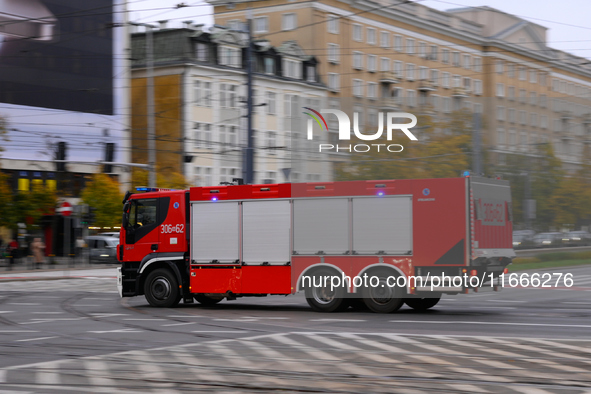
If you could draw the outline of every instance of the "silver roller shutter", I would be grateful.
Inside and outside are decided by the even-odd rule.
[[[391,197],[353,198],[353,251],[357,254],[376,254],[380,253],[391,254],[406,254],[412,251],[412,201],[410,196],[393,196]]]
[[[349,251],[349,218],[348,199],[344,198],[326,198],[322,199],[306,199],[294,201],[294,251],[298,254],[316,254],[320,253],[342,255]]]
[[[243,261],[247,264],[258,264],[266,262],[270,264],[284,264],[290,261],[290,235],[291,205],[289,201],[252,201],[243,203]]]
[[[192,208],[192,214],[191,257],[193,261],[200,263],[209,263],[216,260],[222,263],[233,263],[239,260],[239,204],[236,202],[220,202],[193,203]]]

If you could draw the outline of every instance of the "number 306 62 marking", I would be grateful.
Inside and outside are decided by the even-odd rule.
[[[165,224],[166,225],[161,225],[161,233],[165,234],[168,233],[183,233],[184,231],[184,224],[179,224],[175,225]]]

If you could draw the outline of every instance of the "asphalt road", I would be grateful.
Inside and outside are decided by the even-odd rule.
[[[310,310],[303,296],[252,298],[224,301],[214,308],[190,304],[171,309],[157,309],[149,306],[143,297],[120,299],[115,289],[114,270],[74,271],[75,279],[27,280],[29,274],[16,274],[21,280],[0,283],[0,391],[5,392],[212,392],[390,392],[413,393],[441,392],[542,393],[591,393],[591,265],[543,272],[573,273],[573,287],[559,283],[557,288],[506,288],[499,292],[483,292],[445,297],[432,311],[418,312],[405,307],[393,314],[382,315],[352,310],[335,314],[320,314]]]

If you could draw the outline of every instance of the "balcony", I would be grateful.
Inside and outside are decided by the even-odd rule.
[[[379,109],[385,111],[397,111],[401,108],[399,99],[390,97],[386,97],[386,98],[383,97],[379,99]]]
[[[469,96],[467,92],[464,88],[460,87],[454,87],[452,91],[452,97],[457,98],[464,98]]]
[[[417,90],[427,92],[436,90],[436,87],[433,81],[429,80],[421,80],[417,89]]]
[[[393,72],[387,71],[383,71],[381,72],[380,73],[379,82],[385,84],[396,84],[400,82],[400,78]]]

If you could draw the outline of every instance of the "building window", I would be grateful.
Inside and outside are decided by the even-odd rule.
[[[415,40],[413,39],[407,38],[406,41],[407,54],[413,55],[414,53],[415,55]]]
[[[529,75],[530,73],[530,83],[537,83],[537,71],[535,70],[530,70]]]
[[[519,95],[519,99],[520,103],[525,104],[526,102],[527,97],[527,93],[525,89],[520,89]]]
[[[416,92],[413,90],[407,90],[407,105],[410,107],[415,107],[416,105]]]
[[[466,54],[464,54],[463,59],[464,62],[463,67],[468,70],[472,69],[471,68],[471,61],[472,59],[470,55]]]
[[[339,32],[339,18],[335,15],[328,15],[328,19],[327,26],[328,32],[334,34],[338,34]]]
[[[546,86],[547,81],[546,77],[546,73],[540,72],[539,75],[539,81],[541,86]]]
[[[445,88],[449,88],[450,86],[450,73],[448,72],[443,72],[442,75],[442,86]]]
[[[373,72],[377,71],[377,56],[375,55],[368,55],[368,63],[367,68],[369,72]]]
[[[328,73],[328,86],[330,90],[335,91],[339,91],[340,89],[340,75],[337,73]]]
[[[504,146],[505,144],[505,132],[503,128],[498,128],[497,131],[497,145],[500,146]]]
[[[275,59],[270,57],[266,57],[264,58],[265,70],[265,74],[271,75],[275,74]]]
[[[384,48],[388,48],[389,46],[389,32],[383,31],[381,31],[380,36],[380,47]]]
[[[369,82],[367,88],[367,97],[370,99],[376,99],[377,97],[377,84],[374,82]]]
[[[282,30],[285,31],[293,30],[297,28],[297,15],[294,13],[289,13],[285,14],[282,14]]]
[[[519,80],[523,80],[524,81],[526,80],[527,70],[525,67],[520,67],[519,70]]]
[[[403,76],[403,62],[399,61],[395,60],[397,61],[394,61],[394,72],[397,77],[402,78]]]
[[[340,49],[338,44],[330,43],[328,45],[328,61],[332,63],[338,63],[340,59],[340,53],[339,49]]]
[[[513,78],[515,77],[515,65],[516,64],[511,63],[507,64],[507,73],[508,77]]]
[[[430,53],[428,57],[429,60],[436,61],[438,58],[438,46],[434,45],[431,45],[430,48]]]
[[[266,146],[268,150],[268,154],[272,155],[276,154],[276,150],[277,146],[276,137],[277,133],[273,131],[268,131],[267,133],[267,137]]]
[[[443,111],[445,113],[450,113],[451,111],[451,98],[449,97],[442,97]]]
[[[271,115],[275,115],[276,113],[276,93],[272,92],[268,92],[266,93],[267,103],[267,107],[266,105],[267,110],[267,114]]]
[[[289,94],[285,94],[284,97],[284,116],[289,117],[293,116],[292,115],[292,110],[297,110],[297,96]]]
[[[508,89],[508,98],[511,102],[512,101],[515,99],[515,87],[513,86],[509,86]]]
[[[399,52],[402,52],[403,50],[403,43],[402,36],[398,35],[395,35],[394,38],[394,49]]]
[[[296,79],[301,79],[302,66],[301,61],[296,60],[292,59],[284,58],[282,60],[282,72],[284,77]]]
[[[377,44],[376,43],[376,29],[372,28],[367,28],[367,43],[373,45]]]
[[[406,69],[406,74],[407,80],[412,81],[416,80],[415,79],[415,65],[411,63],[408,63]]]
[[[480,80],[474,80],[474,94],[478,95],[482,95],[483,91],[482,90],[482,81]]]
[[[506,120],[505,119],[505,107],[503,106],[497,106],[497,120],[502,121]]]
[[[501,60],[496,60],[496,67],[495,69],[497,74],[502,75],[504,71],[504,62]]]
[[[453,66],[460,67],[460,53],[454,51],[452,54],[452,62]]]
[[[483,71],[482,70],[482,61],[480,57],[474,57],[473,61],[473,65],[474,71],[479,72]]]
[[[442,63],[447,64],[449,64],[449,54],[450,54],[448,49],[442,49]]]
[[[229,20],[227,23],[227,25],[228,29],[238,31],[243,30],[243,23],[241,20],[237,19],[235,20]]]
[[[439,71],[435,69],[432,69],[430,72],[430,80],[433,85],[438,86],[439,84]]]
[[[308,82],[316,82],[316,68],[313,66],[306,66],[306,73],[307,71],[306,80]]]
[[[429,71],[428,67],[421,66],[420,68],[419,66],[419,80],[424,81],[428,80],[428,77]]]
[[[531,92],[530,95],[530,105],[534,106],[537,105],[537,96],[536,92]]]
[[[548,119],[546,115],[542,115],[540,119],[540,127],[544,129],[547,129],[548,125]]]
[[[515,109],[513,108],[509,108],[507,111],[507,118],[510,123],[515,123]]]
[[[206,123],[202,123],[196,122],[193,127],[194,137],[194,149],[212,149],[212,141],[211,124]]]
[[[472,90],[471,83],[472,81],[470,77],[464,77],[463,80],[463,86],[466,91],[469,92]]]
[[[419,42],[418,53],[419,51],[419,56],[422,58],[426,58],[427,56],[427,46],[425,42]]]
[[[535,113],[531,113],[530,116],[530,126],[535,127],[537,126],[537,114]]]
[[[197,61],[200,61],[205,62],[209,60],[209,55],[208,57],[209,50],[209,46],[205,43],[197,43],[196,46],[196,57]]]
[[[362,26],[358,24],[354,24],[353,27],[353,40],[359,42],[363,41],[362,40]]]
[[[455,88],[459,88],[461,87],[461,83],[462,77],[459,75],[454,75],[453,78],[453,87]]]
[[[385,72],[390,71],[390,59],[388,58],[381,58],[380,61],[380,71]]]
[[[363,68],[363,53],[361,52],[356,51],[354,52],[353,53],[353,68],[360,70]]]
[[[354,79],[353,82],[353,95],[356,97],[361,97],[363,94],[363,81],[359,79]]]
[[[545,108],[547,107],[547,96],[543,94],[539,96],[541,97],[540,98],[539,101],[540,107]]]
[[[237,86],[230,84],[225,84],[221,83],[220,86],[220,108],[237,108]]]
[[[235,68],[241,67],[241,50],[238,48],[223,46],[219,46],[219,64],[222,65],[232,67],[237,67]]]
[[[525,125],[527,121],[527,115],[526,111],[519,111],[519,117],[520,123],[521,125]]]
[[[220,169],[220,177],[219,181],[220,183],[225,182],[231,182],[233,178],[236,178],[238,174],[239,169],[235,168],[227,168],[223,167],[221,168]]]
[[[253,33],[257,34],[260,33],[267,33],[268,31],[268,18],[269,17],[266,16],[262,17],[255,17],[253,20]]]
[[[194,91],[195,105],[207,107],[211,107],[211,82],[196,80],[194,84]]]
[[[505,96],[505,92],[504,85],[503,83],[497,83],[496,86],[496,96],[499,97],[503,97]]]

